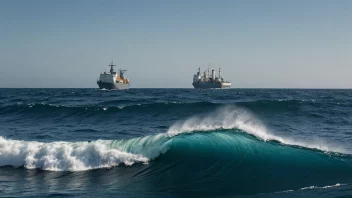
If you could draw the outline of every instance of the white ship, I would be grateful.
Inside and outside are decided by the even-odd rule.
[[[215,70],[212,70],[211,76],[210,73],[209,67],[207,71],[208,72],[204,71],[203,75],[200,71],[200,67],[199,67],[197,74],[194,75],[192,84],[194,87],[195,88],[230,88],[231,86],[231,82],[225,81],[223,79],[221,75],[221,70],[219,67],[219,72],[218,77],[216,77]]]
[[[128,70],[125,70],[119,69],[119,74],[116,73],[113,68],[115,66],[112,61],[110,65],[110,72],[106,72],[102,73],[97,81],[97,83],[100,89],[119,89],[117,90],[129,89],[130,85],[130,83],[129,79],[125,78],[124,75],[124,73]]]

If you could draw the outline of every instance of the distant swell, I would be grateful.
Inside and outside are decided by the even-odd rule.
[[[76,112],[91,112],[102,113],[121,112],[121,111],[133,113],[137,111],[143,112],[148,110],[153,111],[162,111],[165,107],[170,108],[203,108],[207,106],[216,106],[217,104],[206,102],[191,103],[183,102],[171,102],[149,103],[123,104],[119,104],[113,105],[114,103],[105,102],[107,103],[103,103],[95,105],[80,106],[70,105],[65,105],[45,103],[16,104],[10,105],[6,105],[0,108],[0,113],[4,114],[13,113],[19,113],[17,114],[25,113],[38,114],[42,115],[42,113],[51,112],[65,112],[69,113]]]
[[[13,113],[20,114],[24,114],[28,113],[33,114],[40,114],[53,111],[57,112],[78,113],[90,112],[101,113],[108,113],[119,112],[130,113],[150,111],[153,112],[162,112],[166,108],[177,111],[189,109],[199,109],[216,108],[225,105],[217,101],[207,101],[189,102],[185,101],[181,102],[175,101],[155,101],[147,99],[141,100],[112,100],[89,105],[68,105],[54,104],[45,102],[37,103],[30,103],[18,102],[16,99],[0,106],[0,114],[8,114]],[[321,104],[314,100],[255,100],[253,101],[235,101],[231,104],[251,109],[274,111],[282,109],[287,110],[303,105],[318,106]]]

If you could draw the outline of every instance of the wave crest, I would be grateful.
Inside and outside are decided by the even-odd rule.
[[[283,144],[321,150],[323,151],[330,152],[344,153],[349,154],[346,150],[338,146],[331,143],[327,143],[325,140],[319,139],[311,140],[311,142],[307,142],[287,137],[281,137],[270,132],[267,129],[263,123],[257,119],[256,120],[255,116],[247,109],[230,105],[219,108],[215,111],[209,114],[201,116],[194,116],[184,121],[181,121],[176,123],[170,127],[167,133],[170,137],[177,135],[185,133],[192,133],[196,131],[212,131],[220,129],[239,129],[247,133],[252,135],[265,141],[277,141]]]

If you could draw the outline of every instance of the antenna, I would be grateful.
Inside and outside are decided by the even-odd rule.
[[[128,70],[122,70],[120,67],[119,72],[120,70],[120,74],[119,74],[121,78],[124,78],[124,73]]]

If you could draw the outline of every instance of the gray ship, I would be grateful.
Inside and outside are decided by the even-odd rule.
[[[125,70],[119,69],[119,74],[116,73],[113,68],[115,66],[112,61],[110,65],[110,72],[106,72],[102,73],[97,81],[97,83],[100,89],[116,89],[118,90],[129,89],[130,83],[129,79],[125,78],[124,75],[124,73],[128,70]]]
[[[207,73],[205,70],[203,74],[200,72],[200,68],[199,66],[197,74],[194,75],[192,84],[194,87],[195,88],[230,88],[231,86],[231,82],[225,81],[223,79],[221,75],[221,70],[219,67],[219,73],[217,78],[213,69],[210,77],[210,72],[209,67]]]

